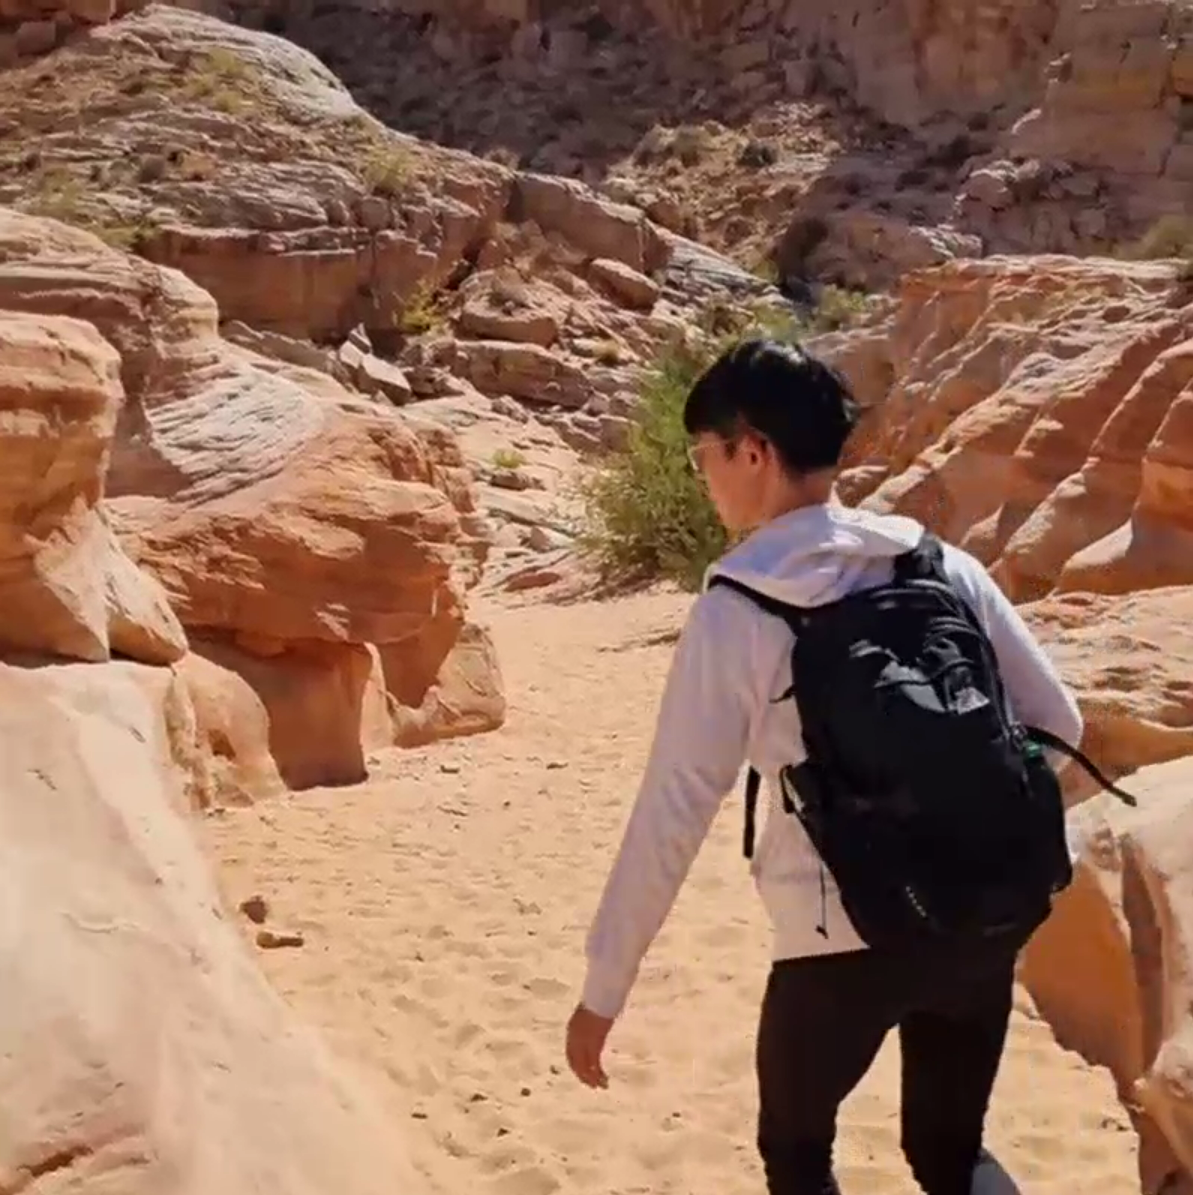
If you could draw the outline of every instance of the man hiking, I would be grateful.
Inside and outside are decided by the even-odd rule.
[[[774,947],[757,1036],[758,1146],[770,1195],[836,1195],[832,1159],[838,1107],[868,1070],[889,1030],[899,1028],[902,1058],[902,1150],[926,1195],[969,1195],[982,1150],[984,1119],[1008,1029],[1016,955],[1072,875],[1054,764],[1080,742],[1083,721],[1072,697],[1012,604],[973,556],[929,537],[915,520],[843,507],[833,498],[834,475],[860,410],[842,376],[798,347],[757,338],[728,349],[694,385],[684,408],[691,457],[727,530],[750,533],[711,568],[684,626],[667,679],[645,774],[590,932],[584,992],[567,1028],[567,1061],[583,1084],[605,1087],[604,1043],[723,800],[748,762],[746,855],[773,925]],[[757,851],[753,850],[753,800],[761,776],[770,804]]]

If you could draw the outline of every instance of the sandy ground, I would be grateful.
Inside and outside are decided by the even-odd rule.
[[[674,637],[687,602],[674,594],[655,594],[567,607],[492,608],[481,613],[495,631],[511,704],[508,725],[498,733],[382,757],[369,783],[353,789],[320,790],[212,817],[204,825],[230,903],[259,891],[272,905],[270,924],[304,931],[303,948],[262,952],[262,962],[278,989],[352,1061],[375,1075],[414,1156],[444,1190],[519,1195],[590,1191],[608,1195],[760,1195],[764,1188],[754,1150],[753,1034],[768,958],[768,927],[740,853],[740,794],[727,801],[610,1043],[608,1092],[580,1088],[563,1066],[562,1032],[581,980],[585,931],[636,787]],[[1134,1138],[1106,1075],[1059,1048],[1022,998],[990,1115],[989,1141],[1028,1195],[1125,1195],[1137,1191]],[[891,1038],[865,1082],[842,1109],[838,1154],[845,1195],[915,1195],[898,1149],[897,1042]]]

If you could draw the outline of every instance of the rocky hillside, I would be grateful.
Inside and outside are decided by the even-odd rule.
[[[752,302],[777,296],[767,283],[629,207],[601,197],[577,182],[516,170],[394,133],[364,113],[317,59],[278,37],[238,29],[202,15],[154,6],[19,62],[0,77],[0,198],[27,212],[88,228],[114,247],[183,272],[214,297],[224,337],[276,362],[315,370],[386,404],[420,403],[419,413],[458,432],[465,458],[481,479],[481,508],[499,524],[498,551],[520,569],[531,555],[558,548],[567,503],[545,493],[562,491],[576,453],[614,445],[623,437],[641,362],[712,302]]]
[[[470,619],[469,598],[488,566],[490,582],[551,579],[543,564],[571,541],[553,506],[579,457],[625,435],[639,363],[708,304],[762,299],[774,291],[729,262],[576,184],[495,165],[394,134],[366,115],[318,61],[288,43],[175,9],[49,11],[6,10],[0,94],[0,689],[6,694],[0,786],[11,895],[0,946],[15,1003],[3,1033],[12,1127],[0,1145],[0,1189],[49,1192],[69,1183],[134,1192],[373,1192],[418,1182],[371,1094],[333,1062],[269,990],[228,922],[187,818],[310,785],[363,780],[378,749],[494,729],[506,716],[502,677],[487,632]],[[261,930],[258,947],[286,945],[289,935]]]
[[[516,5],[435,3],[399,7],[343,1],[311,7],[269,4],[269,0],[211,0],[207,7],[250,25],[274,29],[310,48],[346,81],[362,104],[392,125],[439,142],[528,167],[577,176],[650,213],[654,219],[795,279],[811,277],[870,288],[887,286],[904,269],[991,252],[1092,252],[1131,245],[1165,216],[1184,216],[1193,197],[1193,17],[1180,1],[1021,4],[1006,0],[962,0],[946,5],[856,0],[850,3],[797,2]]]

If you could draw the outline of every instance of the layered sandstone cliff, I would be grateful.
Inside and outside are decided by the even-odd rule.
[[[1078,865],[1076,880],[1026,954],[1022,978],[1062,1044],[1111,1069],[1140,1136],[1141,1189],[1149,1195],[1187,1189],[1193,1170],[1184,960],[1193,914],[1186,893],[1191,809],[1188,761],[1193,752],[1193,313],[1187,269],[1174,264],[1052,257],[1002,257],[918,270],[901,281],[890,313],[859,332],[822,338],[818,346],[844,369],[869,407],[840,486],[842,497],[874,509],[911,514],[980,557],[1020,606],[1078,697],[1087,724],[1082,749],[1141,798],[1137,812],[1119,807],[1074,766],[1064,775]]]
[[[192,701],[187,638],[169,603],[181,590],[153,553],[125,550],[105,499],[105,475],[122,416],[156,385],[153,413],[193,403],[186,452],[157,441],[177,483],[194,455],[219,455],[231,432],[228,418],[203,410],[201,386],[187,386],[186,352],[199,350],[208,383],[245,382],[252,375],[223,366],[213,334],[202,352],[203,296],[189,284],[128,262],[86,235],[7,214],[0,239],[0,674],[0,818],[3,846],[0,959],[6,978],[0,1068],[5,1087],[5,1131],[0,1137],[0,1189],[30,1193],[82,1189],[134,1195],[169,1192],[376,1193],[415,1189],[421,1183],[381,1113],[377,1094],[340,1068],[316,1036],[297,1023],[266,983],[226,914],[191,824],[195,808],[229,792],[261,794],[278,771],[256,722],[229,703],[219,714],[235,727],[227,739]],[[208,521],[192,525],[189,560],[220,564],[219,498],[208,495]],[[152,334],[127,308],[164,302]],[[177,486],[159,493],[147,526],[161,526]],[[190,326],[168,304],[170,287],[193,302]],[[317,549],[321,511],[310,510],[305,538]],[[260,753],[229,760],[237,736]],[[191,518],[200,519],[205,500],[191,493]],[[254,508],[268,520],[271,503],[262,499]],[[156,437],[142,424],[141,444]]]
[[[14,312],[13,369],[23,371],[14,385],[18,434],[38,427],[40,403],[68,405],[79,430],[29,457],[13,442],[13,503],[21,560],[31,540],[21,521],[40,482],[47,511],[70,521],[36,526],[34,551],[8,609],[14,645],[99,660],[112,651],[170,663],[187,649],[237,676],[265,709],[269,751],[289,786],[361,779],[369,749],[393,742],[426,701],[439,711],[422,719],[422,738],[489,728],[504,717],[499,674],[484,634],[465,634],[465,593],[477,580],[487,545],[477,532],[471,483],[451,434],[435,427],[416,433],[395,409],[352,395],[322,373],[276,363],[220,339],[213,300],[184,276],[110,249],[89,233],[10,212],[0,214],[0,308]],[[32,318],[72,316],[96,351],[78,361]],[[458,670],[457,643],[473,683],[455,702],[441,700],[436,678]],[[199,684],[211,670],[186,662]],[[225,727],[211,727],[213,742],[226,738]],[[69,502],[74,486],[86,504]]]

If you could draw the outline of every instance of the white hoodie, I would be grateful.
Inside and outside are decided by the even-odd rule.
[[[923,529],[917,521],[834,505],[801,508],[765,525],[708,569],[704,591],[694,602],[674,654],[643,779],[587,941],[588,969],[581,1000],[589,1010],[612,1019],[622,1012],[642,960],[666,918],[724,797],[734,790],[745,762],[762,775],[768,815],[750,868],[773,925],[775,960],[865,948],[841,905],[832,880],[796,818],[783,812],[779,799],[777,772],[803,758],[796,703],[772,701],[790,685],[791,632],[785,623],[726,586],[707,587],[714,573],[732,577],[760,592],[795,606],[815,606],[890,579],[893,558],[916,545]],[[990,634],[1012,708],[1019,720],[1049,730],[1073,746],[1079,745],[1083,724],[1076,704],[1016,610],[977,560],[959,549],[945,545],[945,570]]]

